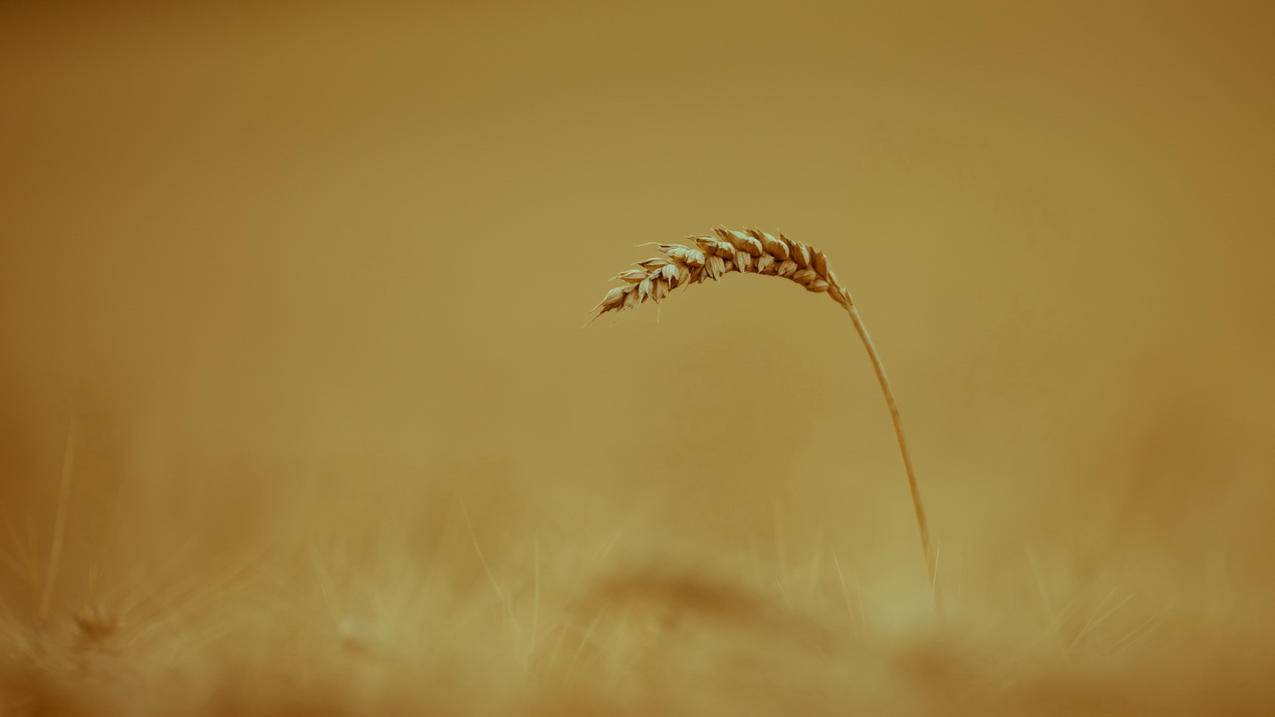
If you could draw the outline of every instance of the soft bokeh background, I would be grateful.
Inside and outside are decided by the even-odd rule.
[[[676,295],[665,305],[582,326],[614,273],[650,252],[634,244],[680,239],[719,224],[776,229],[825,249],[856,296],[895,381],[938,543],[943,588],[960,625],[1017,640],[1010,623],[1046,633],[1094,603],[1067,641],[1110,625],[1114,645],[1154,619],[1163,644],[1198,646],[1211,635],[1267,629],[1275,566],[1271,551],[1275,318],[1275,98],[1266,3],[502,3],[106,5],[10,2],[0,5],[0,505],[8,528],[2,604],[23,624],[54,614],[256,564],[267,575],[393,525],[398,559],[478,594],[529,575],[556,564],[560,602],[589,589],[592,574],[639,563],[724,575],[780,605],[798,582],[820,595],[834,565],[856,577],[862,625],[911,625],[929,609],[915,529],[885,409],[860,346],[837,306],[779,282],[737,277]],[[65,464],[64,535],[54,589],[43,589]]]

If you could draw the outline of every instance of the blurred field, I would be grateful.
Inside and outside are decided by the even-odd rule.
[[[1269,7],[1260,3],[691,4],[475,3],[116,5],[2,2],[0,15],[0,715],[337,714],[1268,714],[1275,713],[1274,502],[1275,296],[1275,102]],[[737,277],[580,329],[614,273],[645,254],[635,243],[681,239],[719,223],[783,231],[826,250],[860,305],[894,379],[935,533],[946,612],[934,617],[888,418],[860,345],[837,307],[781,282]]]

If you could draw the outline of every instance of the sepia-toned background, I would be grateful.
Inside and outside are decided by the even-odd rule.
[[[625,642],[620,636],[592,651],[589,620],[568,608],[608,575],[683,572],[747,586],[758,604],[842,630],[841,620],[900,635],[931,619],[921,556],[888,416],[860,344],[836,305],[783,282],[735,276],[584,327],[614,273],[651,253],[641,242],[676,241],[719,224],[775,230],[825,249],[858,302],[894,380],[937,542],[950,628],[976,644],[1034,644],[1057,632],[1068,650],[1138,638],[1154,656],[1237,654],[1221,635],[1269,635],[1275,564],[1271,551],[1275,319],[1275,103],[1270,9],[1262,3],[546,3],[208,3],[175,7],[11,2],[0,5],[0,512],[6,525],[0,612],[36,634],[91,606],[144,624],[206,584],[250,584],[245,593],[296,605],[327,589],[307,576],[333,554],[351,571],[330,580],[355,595],[391,580],[359,566],[437,578],[456,602],[487,600],[492,654],[525,649],[530,665],[555,628],[577,668]],[[660,689],[693,712],[686,684],[644,681],[641,660],[596,685],[602,702],[631,707]],[[202,624],[265,608],[256,596],[221,599]],[[77,693],[74,678],[27,690],[26,671],[6,682],[15,695]],[[240,665],[230,627],[204,643]],[[430,653],[461,651],[469,628],[454,628]],[[1229,707],[1275,702],[1271,693],[1242,692]],[[521,667],[490,681],[537,685]],[[188,666],[196,677],[223,669],[212,659]],[[279,637],[279,655],[306,652]]]

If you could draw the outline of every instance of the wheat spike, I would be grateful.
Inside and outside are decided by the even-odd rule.
[[[619,273],[615,278],[624,284],[611,289],[594,309],[595,316],[631,309],[649,301],[659,303],[674,289],[720,278],[732,272],[777,276],[794,282],[814,293],[824,293],[846,310],[868,354],[889,411],[906,474],[935,607],[941,610],[941,598],[938,588],[936,555],[931,545],[928,525],[897,405],[882,361],[848,290],[841,284],[824,252],[780,234],[776,236],[756,229],[736,230],[718,226],[712,233],[690,237],[685,244],[656,244],[661,255],[637,262],[636,267]]]
[[[660,302],[675,288],[717,279],[730,272],[751,273],[787,278],[812,292],[825,293],[847,309],[853,305],[849,295],[831,270],[826,256],[819,250],[781,235],[776,236],[754,229],[740,231],[717,227],[712,234],[690,237],[687,244],[656,244],[662,255],[637,262],[636,267],[615,276],[625,284],[612,289],[594,309],[598,315],[633,308],[648,301]]]

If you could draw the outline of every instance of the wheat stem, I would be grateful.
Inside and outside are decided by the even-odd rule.
[[[930,585],[936,610],[941,610],[942,602],[937,580],[937,566],[934,552],[931,545],[928,523],[905,434],[900,413],[882,360],[857,308],[851,299],[845,307],[869,357],[889,411],[894,431],[905,470],[925,561]]]
[[[51,608],[54,586],[60,566],[64,535],[67,504],[74,462],[74,421],[68,427],[65,439],[58,493],[58,498],[47,570],[42,587],[38,611],[38,617],[41,623],[47,622]]]

